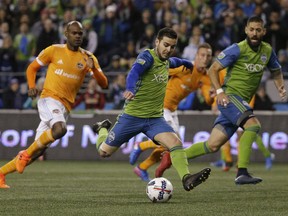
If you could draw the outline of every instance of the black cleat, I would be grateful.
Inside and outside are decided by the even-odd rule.
[[[92,129],[95,133],[99,133],[100,129],[102,128],[106,128],[108,131],[112,124],[108,119],[105,120],[104,121],[95,123],[92,127]]]
[[[211,171],[211,169],[210,168],[206,168],[195,174],[187,174],[183,177],[182,181],[184,189],[187,191],[189,191],[193,189],[197,186],[204,182],[209,176]]]
[[[252,184],[256,184],[262,182],[262,179],[257,177],[252,177],[252,176],[248,174],[249,175],[242,175],[238,176],[235,180],[235,184],[237,185]]]

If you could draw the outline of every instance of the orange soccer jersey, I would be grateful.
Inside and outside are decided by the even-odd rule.
[[[171,77],[167,85],[166,93],[164,101],[164,107],[172,111],[176,110],[180,101],[190,94],[191,92],[195,91],[200,88],[207,104],[213,103],[213,99],[210,96],[211,82],[209,77],[206,72],[204,73],[198,72],[195,65],[192,71],[183,66],[177,68],[168,70]]]
[[[49,65],[47,70],[45,83],[41,94],[41,98],[46,97],[51,97],[59,101],[64,104],[67,109],[70,110],[74,102],[77,93],[82,84],[87,72],[93,72],[96,79],[101,87],[107,87],[107,79],[103,73],[95,56],[80,47],[78,51],[72,51],[68,49],[66,44],[57,44],[48,47],[42,51],[36,59],[39,66]],[[37,71],[37,65],[34,69],[33,66],[27,68],[27,76],[28,84],[29,88],[35,88],[35,79]],[[92,70],[87,66],[86,61],[89,56],[93,56],[92,57],[94,61],[95,69]],[[32,65],[37,63],[36,62],[33,62]]]

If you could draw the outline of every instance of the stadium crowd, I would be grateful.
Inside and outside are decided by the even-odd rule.
[[[125,77],[138,53],[144,49],[153,47],[156,32],[165,26],[172,27],[178,34],[178,46],[173,56],[185,58],[193,61],[199,44],[206,42],[212,46],[214,56],[228,46],[245,38],[244,28],[247,18],[253,15],[259,15],[265,22],[267,30],[264,40],[270,43],[276,52],[282,67],[284,78],[288,80],[288,0],[183,0],[70,0],[1,0],[0,5],[0,108],[11,109],[20,109],[35,108],[27,97],[27,87],[25,72],[27,66],[43,49],[52,44],[65,42],[63,32],[67,23],[73,20],[80,21],[85,29],[85,37],[82,47],[95,54],[103,70],[109,79],[110,87],[103,92],[97,85],[97,83],[84,85],[77,100],[78,106],[84,100],[82,109],[121,109],[123,102],[121,95],[125,87]],[[194,109],[203,109],[201,94],[194,97],[200,101],[200,105]],[[85,98],[95,102],[95,104],[85,104]],[[40,80],[45,73],[44,68],[38,78]],[[191,105],[184,109],[193,109]],[[264,82],[270,78],[266,76]]]

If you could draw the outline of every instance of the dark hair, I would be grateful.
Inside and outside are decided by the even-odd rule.
[[[211,49],[212,51],[212,48],[210,44],[203,42],[205,43],[203,43],[198,46],[198,50],[201,48]]]
[[[178,38],[178,36],[176,32],[171,28],[167,27],[160,29],[157,35],[157,39],[160,40],[164,38],[162,37],[166,37],[165,36],[169,38],[176,39]]]
[[[250,17],[247,21],[247,25],[251,22],[256,22],[264,24],[264,22],[262,18],[258,16],[254,16]]]

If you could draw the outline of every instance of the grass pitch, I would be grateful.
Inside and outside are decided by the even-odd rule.
[[[287,203],[288,199],[288,166],[284,164],[275,164],[270,172],[265,170],[264,164],[252,164],[249,169],[255,176],[263,177],[263,182],[257,185],[236,186],[234,182],[235,174],[235,168],[228,172],[224,172],[220,169],[212,167],[211,175],[207,181],[190,192],[186,192],[183,188],[179,177],[173,168],[169,169],[164,176],[171,181],[174,187],[173,198],[167,203],[152,203],[145,194],[146,183],[140,180],[133,172],[133,167],[126,162],[94,161],[83,162],[75,161],[46,161],[37,162],[26,168],[25,173],[21,175],[16,173],[11,174],[6,177],[7,184],[12,187],[8,189],[0,189],[0,216],[22,215],[61,216],[71,215],[122,216],[139,215],[154,216],[163,215],[168,216],[173,215],[206,216],[284,216],[288,215]],[[192,163],[189,170],[196,172],[210,165],[206,163]],[[150,177],[154,175],[155,166],[149,169]],[[0,161],[2,165],[7,161]]]

